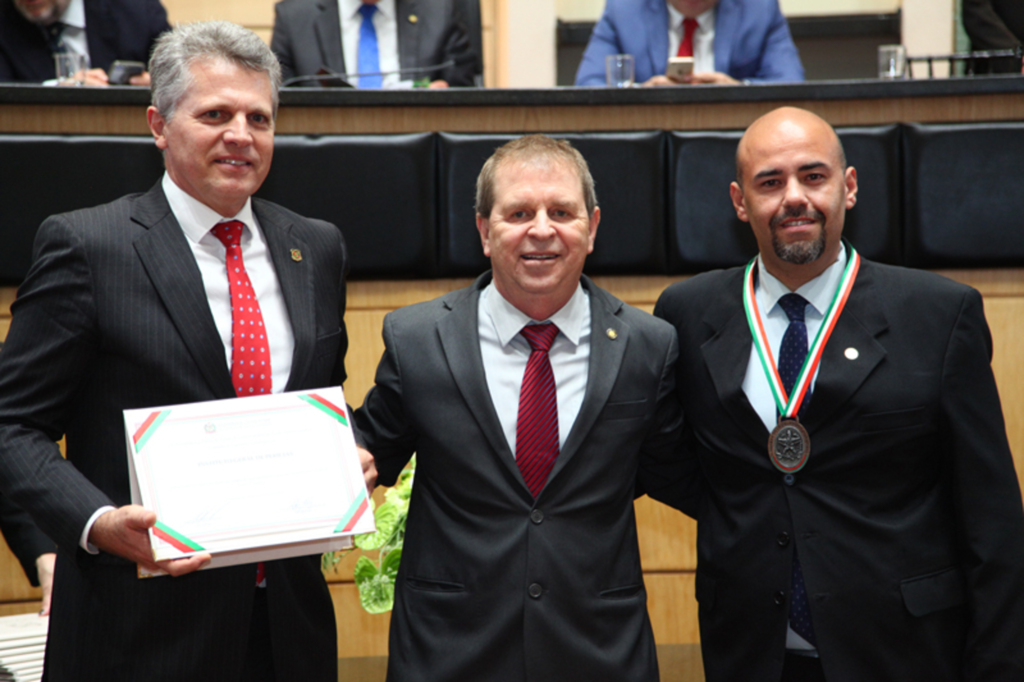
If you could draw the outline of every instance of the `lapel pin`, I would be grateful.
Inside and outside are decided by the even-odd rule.
[[[613,340],[617,339],[618,334],[616,330],[612,328],[607,328],[606,333],[609,339]]]
[[[418,19],[417,15],[411,13],[408,17],[408,21],[413,24],[417,23]]]
[[[859,356],[859,352],[856,348],[848,347],[844,352],[845,357],[850,360],[856,360]]]
[[[300,249],[294,248],[290,250],[291,259],[296,262],[302,261],[302,255]]]

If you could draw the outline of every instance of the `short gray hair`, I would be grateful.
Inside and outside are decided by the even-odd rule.
[[[595,184],[587,163],[581,153],[565,140],[557,140],[541,134],[532,134],[512,140],[496,150],[492,156],[486,161],[477,179],[476,204],[476,212],[485,218],[489,218],[495,200],[494,193],[494,185],[497,168],[503,163],[511,160],[525,161],[540,158],[562,162],[575,170],[580,180],[583,197],[588,216],[592,216],[597,205]]]
[[[176,108],[192,84],[191,66],[198,61],[221,59],[246,69],[264,73],[269,77],[272,88],[273,116],[277,113],[281,80],[281,70],[279,62],[266,43],[250,30],[227,21],[211,21],[178,25],[158,38],[149,65],[153,106],[158,110],[165,120],[170,121]]]

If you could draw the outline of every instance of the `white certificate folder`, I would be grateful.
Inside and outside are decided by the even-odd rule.
[[[321,389],[124,411],[132,501],[156,512],[157,522],[149,533],[155,561],[180,558],[203,552],[212,554],[211,567],[320,553],[351,546],[351,535],[376,531],[343,392],[339,386]]]

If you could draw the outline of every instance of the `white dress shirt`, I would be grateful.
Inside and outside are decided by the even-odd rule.
[[[225,352],[225,370],[230,370],[232,354],[231,330],[232,324],[231,307],[226,265],[226,246],[209,231],[217,224],[225,220],[238,220],[244,224],[241,243],[243,261],[259,303],[270,347],[273,393],[283,392],[289,378],[294,346],[294,338],[290,320],[270,254],[258,223],[252,211],[250,198],[236,216],[222,216],[178,187],[165,171],[161,185],[173,213],[187,239],[200,271],[212,315]],[[93,513],[82,532],[79,545],[92,554],[98,550],[87,541],[94,522],[101,514],[114,508],[106,505]]]
[[[789,318],[778,302],[783,295],[796,292],[809,302],[805,310],[805,324],[807,328],[809,346],[813,343],[840,283],[847,260],[846,249],[842,248],[836,261],[820,275],[793,292],[765,269],[760,255],[758,259],[755,295],[763,326],[773,357],[777,361],[782,339],[789,324]],[[756,348],[752,342],[750,356],[742,388],[751,405],[770,433],[778,422],[778,410]],[[814,646],[788,627],[786,647],[791,650],[814,652]],[[820,364],[812,379],[808,394],[812,393],[820,368]]]
[[[715,17],[716,8],[714,7],[696,17],[698,24],[693,36],[694,64],[693,72],[715,72],[714,53]],[[669,14],[669,57],[676,56],[684,35],[683,22],[684,16],[670,4],[666,3]]]
[[[396,0],[380,0],[376,4],[377,10],[373,15],[373,22],[377,37],[380,71],[385,72],[396,71],[400,68],[398,46],[398,22]],[[341,41],[346,71],[349,75],[358,73],[358,54],[360,31],[363,18],[359,11],[363,4],[362,0],[338,0],[341,28]],[[402,79],[401,74],[393,73],[383,77],[383,88],[396,87]],[[358,77],[345,79],[358,88]]]
[[[518,332],[529,323],[553,322],[560,329],[548,354],[556,385],[559,429],[559,448],[562,448],[580,410],[587,385],[589,367],[591,322],[589,294],[579,285],[565,306],[546,320],[533,320],[509,303],[498,291],[492,282],[481,292],[478,305],[478,322],[480,345],[488,390],[509,446],[515,457],[516,431],[521,384],[531,350],[529,342]]]
[[[59,20],[66,25],[61,35],[62,39],[69,51],[84,56],[88,59],[90,55],[86,38],[86,21],[84,7],[84,0],[72,0]]]

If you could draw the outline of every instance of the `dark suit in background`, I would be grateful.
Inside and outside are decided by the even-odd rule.
[[[1016,0],[963,0],[962,9],[962,19],[964,28],[971,40],[971,49],[976,51],[985,50],[1012,49],[1024,42],[1024,4]],[[990,61],[977,62],[976,70],[981,73],[1021,73],[1021,64],[1019,59],[1009,58],[1001,58]]]
[[[112,62],[117,59],[147,62],[155,40],[160,34],[170,29],[165,10],[158,0],[84,0],[86,23],[86,34],[91,67],[108,71]],[[0,0],[0,81],[41,82],[55,77],[55,66],[53,56],[41,29],[24,18],[9,0]]]
[[[0,529],[8,546],[21,565],[29,582],[37,588],[40,584],[36,561],[39,555],[56,552],[56,544],[42,532],[26,512],[12,503],[6,496],[0,495]]]
[[[464,24],[453,0],[396,0],[398,31],[399,64],[402,69],[433,66],[452,60],[457,61],[454,65],[442,69],[401,76],[402,80],[416,80],[426,77],[445,80],[452,86],[473,86],[477,58],[473,54]],[[322,68],[340,74],[355,70],[355,65],[345,65],[341,40],[341,25],[337,0],[285,0],[275,5],[275,19],[271,47],[281,63],[284,78],[317,74]]]

